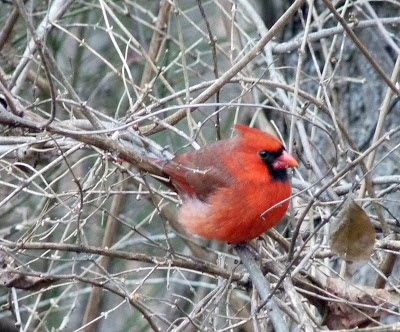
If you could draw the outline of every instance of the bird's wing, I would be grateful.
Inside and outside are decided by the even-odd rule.
[[[180,194],[192,196],[204,201],[217,189],[230,186],[235,179],[229,174],[223,164],[223,160],[219,154],[224,143],[220,144],[216,143],[199,151],[178,156],[171,161],[165,164],[163,169],[166,174],[170,176],[171,183]]]

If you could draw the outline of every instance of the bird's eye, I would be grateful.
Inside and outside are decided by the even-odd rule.
[[[282,153],[283,149],[279,149],[278,151],[273,151],[263,150],[259,151],[259,155],[263,162],[268,164],[272,164]]]

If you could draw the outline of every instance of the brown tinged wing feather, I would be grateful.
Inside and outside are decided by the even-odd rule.
[[[195,197],[203,201],[207,201],[208,197],[214,193],[217,189],[230,186],[234,181],[234,177],[228,173],[223,165],[223,161],[219,156],[221,149],[231,149],[232,144],[225,141],[220,141],[195,152],[180,155],[172,160],[165,163],[162,170],[170,177],[171,183],[183,200],[187,196]]]

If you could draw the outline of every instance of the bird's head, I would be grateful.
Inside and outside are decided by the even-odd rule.
[[[240,135],[249,151],[248,152],[260,159],[267,167],[273,180],[286,181],[287,179],[287,168],[297,167],[298,163],[293,156],[288,153],[280,140],[271,135],[256,129],[240,125],[235,125],[235,129],[239,131]]]

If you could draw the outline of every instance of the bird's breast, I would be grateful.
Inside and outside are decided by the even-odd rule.
[[[188,197],[184,199],[184,203],[179,212],[178,217],[181,224],[190,232],[201,236],[207,239],[214,239],[225,242],[236,243],[248,241],[257,237],[269,229],[275,226],[283,217],[286,212],[288,205],[288,201],[282,202],[290,196],[290,187],[289,183],[275,182],[262,182],[251,181],[237,183],[227,188],[221,188],[215,191],[205,202],[193,197]]]

